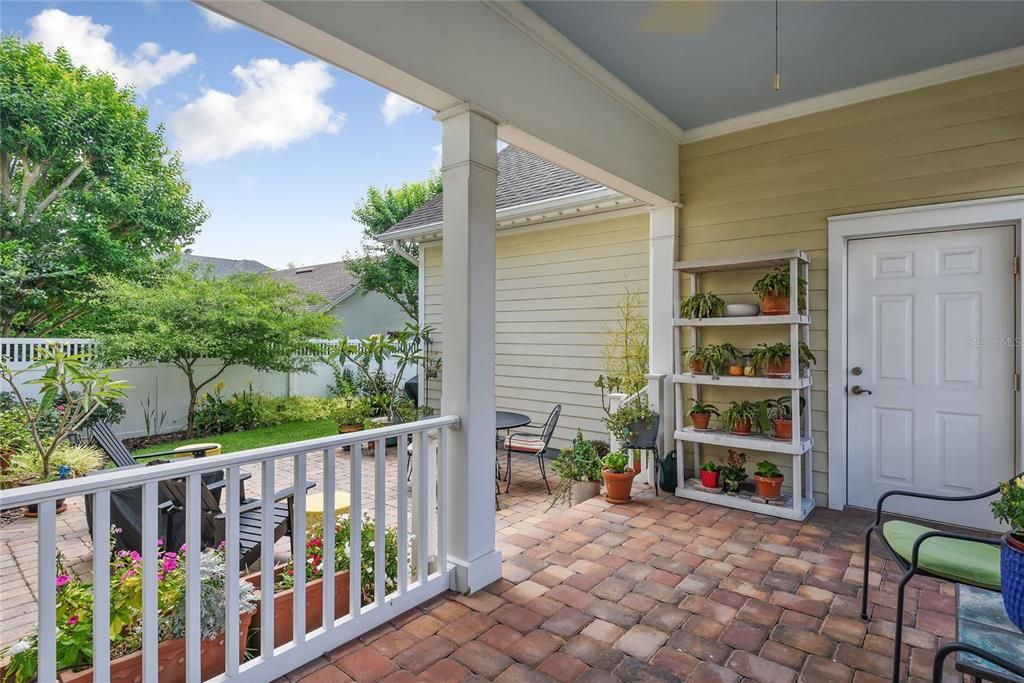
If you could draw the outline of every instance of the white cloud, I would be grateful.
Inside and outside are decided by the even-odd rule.
[[[66,49],[73,62],[97,71],[104,71],[113,75],[121,85],[134,85],[139,92],[144,92],[166,81],[195,63],[197,57],[192,53],[181,53],[175,50],[164,52],[157,43],[147,42],[140,44],[131,56],[121,54],[107,38],[112,27],[93,22],[92,17],[71,15],[57,9],[46,9],[26,22],[32,28],[27,40],[42,43],[45,49],[52,53],[60,46]]]
[[[382,104],[381,103],[380,112],[383,116],[387,126],[391,126],[398,120],[403,117],[422,111],[422,106],[395,93],[389,92]]]
[[[277,150],[322,132],[337,133],[345,123],[346,114],[336,111],[323,100],[323,95],[334,84],[325,64],[312,61],[300,62],[290,66],[273,59],[255,59],[246,66],[235,66],[232,72],[241,85],[241,92],[237,95],[211,89],[170,116],[168,125],[185,160],[197,163],[205,163],[232,157],[244,151],[265,149]]]
[[[442,146],[443,145],[439,144],[432,147],[432,151],[434,152],[434,159],[431,167],[435,170],[440,170],[442,165]]]
[[[208,28],[215,32],[219,32],[233,30],[239,27],[238,23],[231,19],[202,7],[198,7]]]

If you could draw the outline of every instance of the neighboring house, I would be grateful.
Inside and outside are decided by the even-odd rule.
[[[196,265],[200,273],[209,273],[215,278],[220,278],[242,273],[264,273],[272,271],[270,267],[255,260],[241,259],[232,259],[204,256],[187,253],[181,255],[180,264],[186,267]]]
[[[330,314],[337,319],[336,332],[351,338],[362,338],[377,334],[400,330],[411,321],[409,317],[399,305],[381,294],[374,292],[364,294],[359,291],[355,278],[348,270],[344,261],[302,266],[275,271],[268,274],[274,280],[296,286],[300,291],[318,295],[324,301],[310,308]]]
[[[607,335],[618,319],[615,300],[629,289],[641,293],[645,306],[648,287],[648,208],[641,203],[510,145],[499,151],[497,189],[496,396],[498,409],[526,413],[536,422],[542,422],[555,403],[563,407],[554,445],[566,445],[580,427],[588,438],[607,439],[600,394],[593,382],[604,372],[603,352]],[[421,322],[435,327],[433,351],[441,351],[442,199],[440,193],[378,238],[384,241],[399,239],[421,243]],[[439,379],[430,384],[430,403],[436,408],[440,389]]]

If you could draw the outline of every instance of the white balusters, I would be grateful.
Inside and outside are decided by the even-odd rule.
[[[186,651],[186,678],[189,683],[198,683],[201,679],[201,597],[200,593],[201,587],[200,565],[202,512],[201,503],[201,474],[190,474],[186,480]]]
[[[409,573],[408,504],[408,496],[409,448],[411,435],[403,434],[399,436],[397,448],[397,485],[398,559],[398,574],[397,578],[399,595],[405,593],[408,588]]]
[[[306,628],[305,605],[306,575],[306,519],[305,515],[306,473],[306,457],[304,453],[293,455],[293,508],[292,553],[294,562],[293,609],[293,639],[296,644],[305,642]],[[273,497],[266,504],[274,506]]]
[[[142,547],[141,551],[142,565],[142,683],[158,683],[158,628],[159,624],[158,603],[157,553],[158,549],[158,482],[148,481],[142,485]]]
[[[274,655],[274,587],[275,579],[273,550],[275,537],[274,531],[275,511],[274,497],[275,493],[275,459],[266,459],[261,464],[261,501],[262,505],[261,516],[261,616],[260,649],[263,659],[271,659]]]
[[[323,625],[326,630],[334,629],[334,622],[339,615],[335,615],[335,537],[337,518],[335,511],[336,505],[335,497],[336,481],[336,452],[334,448],[327,448],[324,453],[323,476],[324,495],[323,536],[323,567],[322,571],[323,579]]]
[[[349,541],[350,555],[350,576],[349,580],[350,598],[350,613],[354,618],[359,616],[361,612],[361,568],[362,564],[361,547],[362,492],[361,487],[362,445],[357,442],[351,446],[350,501],[350,537]]]
[[[97,680],[104,680],[109,677],[110,647],[110,551],[110,502],[109,491],[101,491],[94,494],[92,503],[93,515],[93,610],[93,666]]]
[[[386,439],[377,439],[375,451],[375,492],[374,505],[375,513],[374,526],[375,530],[373,575],[374,579],[374,596],[375,602],[378,606],[384,604],[386,589],[385,585],[386,571],[385,563],[386,487]]]
[[[38,504],[38,574],[39,580],[38,601],[39,638],[38,655],[38,681],[56,680],[56,570],[55,566],[56,554],[56,510],[55,501],[49,500]]]
[[[417,495],[418,508],[417,513],[417,523],[414,527],[416,536],[416,541],[415,545],[417,553],[416,563],[417,581],[421,584],[425,583],[428,575],[428,549],[430,521],[429,496],[429,488],[433,483],[430,479],[430,464],[428,435],[426,431],[422,431],[418,434],[419,440],[418,457],[414,467],[419,468],[416,481],[418,490]]]
[[[437,474],[437,556],[438,570],[444,572],[447,568],[447,526],[445,518],[445,505],[447,501],[447,427],[440,427],[438,439]]]
[[[239,603],[240,521],[239,517],[240,493],[239,467],[227,467],[226,503],[227,507],[225,562],[226,577],[225,588],[227,592],[225,603],[225,654],[226,672],[229,676],[237,673],[239,660]]]

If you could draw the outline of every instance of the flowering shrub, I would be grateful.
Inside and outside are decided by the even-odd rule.
[[[93,586],[65,569],[62,558],[58,557],[56,583],[57,671],[86,668],[92,664]],[[112,551],[110,570],[110,622],[111,656],[116,658],[141,650],[142,594],[142,557],[137,551]],[[157,552],[158,606],[160,613],[160,640],[184,636],[185,604],[186,594],[185,545],[178,554],[161,549]],[[201,632],[203,638],[212,639],[224,629],[225,605],[225,556],[223,548],[203,552],[200,559],[201,591]],[[0,654],[11,656],[4,673],[4,681],[26,682],[35,680],[38,654],[38,633],[32,633]],[[255,588],[243,580],[240,585],[239,606],[242,612],[253,612],[256,604]]]
[[[374,573],[375,533],[375,523],[368,517],[363,518],[361,534],[361,586],[362,604],[368,604],[373,601],[375,580]],[[335,528],[335,572],[349,571],[351,550],[350,546],[351,522],[350,516],[346,513],[339,516]],[[385,547],[385,594],[397,591],[398,551],[397,529],[389,527],[384,531]],[[306,560],[305,573],[307,582],[323,578],[323,550],[324,544],[321,530],[312,530],[306,545]],[[290,562],[285,566],[277,585],[278,589],[291,589],[294,585],[294,565]]]
[[[1000,484],[1000,497],[990,505],[995,518],[1011,526],[1011,534],[1024,541],[1024,475]]]

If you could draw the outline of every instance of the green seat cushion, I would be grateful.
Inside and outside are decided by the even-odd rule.
[[[978,542],[939,537],[925,540],[920,549],[918,566],[933,575],[957,582],[997,591],[1001,590],[1000,559],[1000,550],[998,546]],[[935,529],[903,521],[890,521],[883,524],[883,536],[895,552],[907,562],[911,561],[913,545],[920,536]]]

